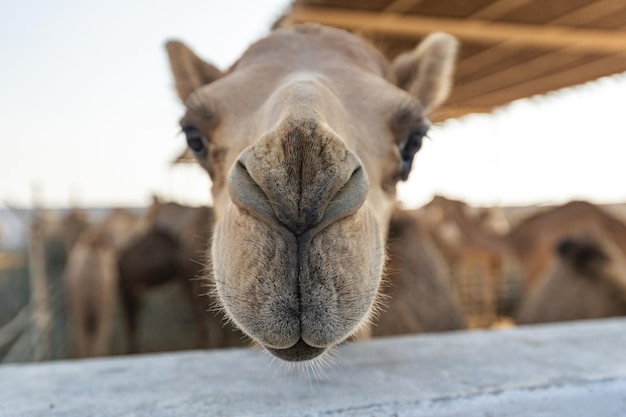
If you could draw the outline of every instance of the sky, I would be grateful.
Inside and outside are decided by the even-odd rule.
[[[210,0],[148,1],[110,0],[106,2],[24,0],[0,3],[0,204],[28,207],[35,202],[46,207],[147,206],[153,194],[187,204],[210,204],[210,181],[197,165],[172,166],[171,161],[184,149],[184,139],[179,133],[178,120],[183,110],[175,92],[163,44],[170,39],[182,39],[202,57],[225,70],[253,41],[267,34],[271,24],[289,4],[289,0]],[[429,201],[435,193],[464,200],[474,205],[528,205],[564,202],[575,198],[601,203],[625,202],[626,108],[626,76],[620,75],[542,97],[516,102],[489,115],[474,115],[433,127],[428,140],[418,155],[410,179],[399,187],[399,199],[408,207],[416,207]]]

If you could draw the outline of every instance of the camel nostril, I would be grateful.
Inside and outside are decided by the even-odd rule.
[[[239,159],[234,165],[229,174],[228,189],[230,196],[234,204],[248,211],[253,215],[274,222],[276,218],[268,197],[250,175],[244,163]]]
[[[356,212],[365,202],[369,189],[369,184],[365,170],[359,165],[353,172],[348,180],[337,192],[333,197],[324,215],[323,223],[327,224],[348,216]]]

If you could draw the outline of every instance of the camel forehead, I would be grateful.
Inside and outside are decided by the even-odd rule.
[[[287,29],[276,30],[265,38],[253,44],[231,68],[224,77],[195,91],[186,102],[191,118],[211,120],[210,126],[217,123],[215,116],[231,116],[240,121],[243,115],[258,114],[258,110],[272,95],[276,95],[284,86],[311,86],[329,88],[338,99],[358,113],[372,111],[376,113],[369,118],[380,119],[389,115],[384,113],[397,108],[415,108],[409,113],[421,113],[421,107],[416,100],[393,84],[393,76],[388,72],[389,63],[380,52],[367,42],[346,31],[312,24],[306,24]],[[290,91],[304,93],[304,87]]]
[[[268,65],[284,68],[290,71],[309,70],[318,71],[324,68],[340,65],[356,66],[381,76],[385,75],[388,65],[386,58],[376,49],[364,40],[344,30],[312,24],[306,24],[287,29],[277,30],[254,44],[247,50],[233,67],[234,70],[257,65]]]

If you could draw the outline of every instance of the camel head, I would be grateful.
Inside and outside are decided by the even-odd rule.
[[[621,299],[626,300],[626,249],[623,245],[626,238],[623,234],[619,237],[616,228],[604,230],[598,227],[589,227],[583,232],[565,237],[558,242],[555,248],[561,263],[566,265],[577,275],[591,279],[597,279],[610,285]]]
[[[304,25],[274,32],[252,45],[226,73],[203,61],[181,42],[168,42],[167,47],[177,90],[187,109],[180,123],[190,149],[211,177],[215,219],[212,247],[212,272],[220,302],[229,318],[245,333],[280,359],[298,361],[313,359],[366,326],[376,300],[385,258],[385,241],[389,220],[395,204],[396,183],[408,177],[412,162],[429,127],[428,114],[448,96],[457,45],[455,39],[443,33],[430,35],[414,50],[389,63],[375,48],[346,31],[315,25]]]

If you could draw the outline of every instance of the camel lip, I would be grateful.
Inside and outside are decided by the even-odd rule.
[[[269,352],[280,359],[291,362],[298,362],[311,360],[317,357],[326,351],[326,348],[318,348],[309,345],[301,339],[295,344],[288,348],[283,349],[273,348],[266,346],[265,347]]]

